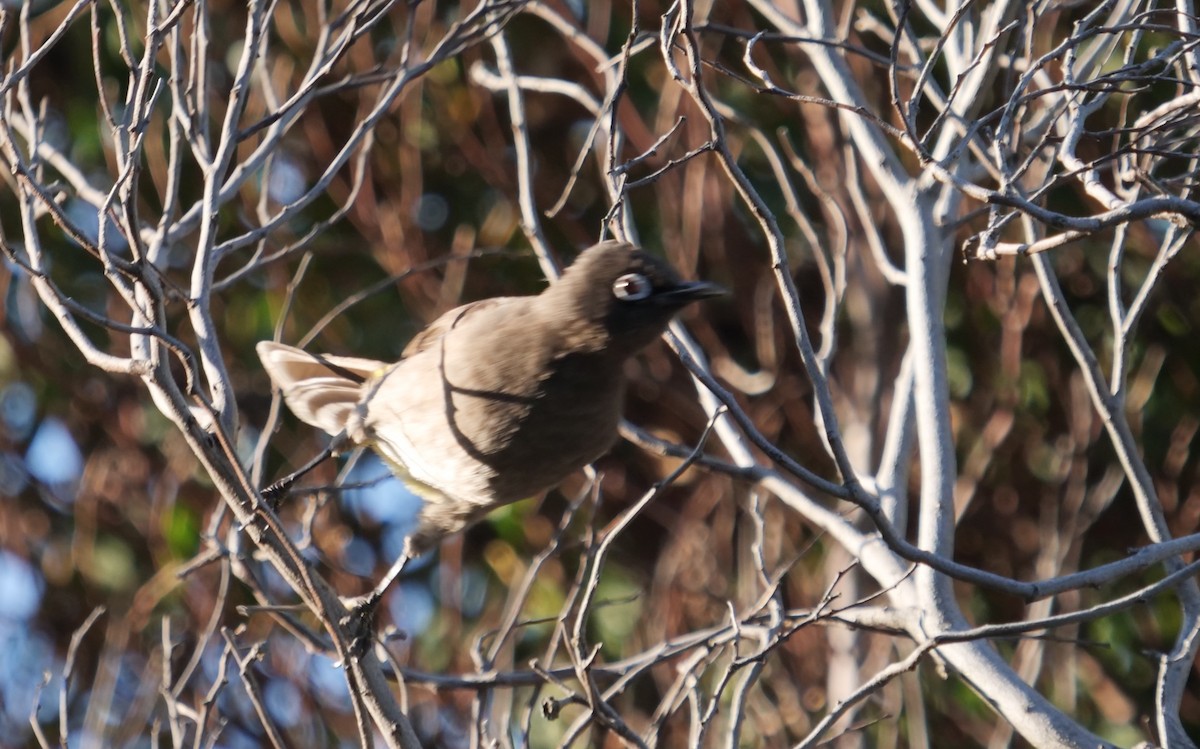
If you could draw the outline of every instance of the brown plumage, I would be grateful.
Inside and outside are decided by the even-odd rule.
[[[537,296],[494,298],[468,304],[445,313],[415,337],[395,364],[355,358],[317,355],[272,342],[261,342],[257,349],[266,369],[296,417],[333,435],[344,434],[353,443],[373,447],[426,504],[405,553],[419,554],[448,534],[459,531],[492,509],[542,492],[605,453],[616,440],[624,389],[623,363],[659,336],[675,313],[689,302],[723,293],[712,284],[683,282],[668,265],[625,243],[605,242],[583,252],[562,277]]]

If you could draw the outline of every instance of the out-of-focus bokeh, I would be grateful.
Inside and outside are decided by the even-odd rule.
[[[685,312],[683,322],[762,437],[821,479],[839,481],[762,223],[720,161],[713,127],[685,85],[696,71],[722,120],[721,143],[779,224],[786,270],[827,378],[846,451],[865,476],[883,460],[909,335],[903,229],[894,200],[871,174],[847,117],[878,125],[898,164],[916,176],[923,166],[892,103],[926,76],[946,95],[957,85],[941,62],[925,70],[890,45],[897,20],[879,3],[833,3],[846,64],[871,112],[835,109],[802,44],[757,3],[683,3],[702,63],[692,71],[682,35],[657,36],[681,4],[536,2],[474,36],[405,85],[342,167],[329,168],[406,64],[413,71],[471,10],[452,3],[268,3],[267,29],[225,175],[254,159],[254,172],[214,214],[211,314],[236,407],[236,454],[263,484],[300,465],[325,446],[325,437],[279,413],[252,346],[274,336],[315,350],[393,360],[422,326],[453,305],[493,295],[537,293],[547,283],[524,202],[558,265],[565,265],[616,216],[643,246],[732,293]],[[210,475],[138,378],[91,367],[38,296],[33,274],[8,260],[0,285],[0,746],[37,746],[30,716],[55,740],[62,693],[73,746],[142,746],[177,724],[200,725],[219,747],[258,747],[268,742],[258,704],[291,746],[349,746],[358,742],[350,694],[337,660],[263,610],[229,561],[245,553],[260,591],[279,604],[295,603],[294,591],[242,543]],[[722,710],[741,716],[739,746],[792,746],[855,687],[912,651],[911,638],[797,615],[821,604],[843,606],[881,587],[821,525],[721,466],[692,466],[659,494],[605,552],[583,631],[603,673],[594,686],[647,745],[717,744]],[[1150,540],[1133,491],[1028,257],[976,258],[969,249],[999,209],[963,195],[936,227],[948,244],[944,340],[954,454],[954,561],[1021,581],[1049,578],[1119,560]],[[66,222],[120,261],[134,260],[124,227],[183,221],[207,185],[191,147],[211,158],[245,49],[247,3],[154,3],[173,29],[149,63],[150,116],[120,136],[141,139],[134,197],[97,207],[122,176],[106,121],[131,106],[129,69],[145,52],[146,4],[42,3],[6,8],[0,44],[9,116],[25,96],[43,113],[36,137],[53,146],[33,168],[60,187],[57,215],[25,216],[15,196],[20,177],[5,173],[0,219],[5,246],[26,258],[26,220],[37,226],[46,270],[64,298],[121,325],[131,321],[118,270],[92,256],[61,227]],[[429,746],[467,746],[484,735],[519,746],[637,744],[555,684],[576,681],[565,645],[601,531],[680,463],[625,441],[598,463],[599,489],[582,473],[548,495],[502,509],[410,566],[385,604],[391,665],[404,670],[409,714]],[[1200,257],[1190,227],[1155,215],[1101,228],[1047,255],[1067,303],[1106,376],[1122,366],[1122,412],[1171,536],[1200,531],[1195,435],[1200,425]],[[1194,620],[1168,591],[1071,626],[993,641],[1029,684],[1086,729],[1120,745],[1154,738],[1159,657]],[[364,593],[398,554],[416,500],[370,452],[325,463],[278,510],[305,557],[344,596]],[[1065,82],[1040,80],[1020,99],[1021,74],[1086,20],[1086,3],[1009,9],[993,66],[1001,67],[962,126],[979,138],[942,163],[979,160],[963,177],[1003,193],[979,145],[1009,117],[1040,143],[1005,155],[1012,167],[1049,175],[1060,135],[1031,113]],[[882,686],[836,729],[843,746],[1024,746],[977,692],[929,663]],[[1130,146],[1120,128],[1191,88],[1150,59],[1167,45],[1196,43],[1151,3],[1113,38],[1106,69],[1131,71],[1088,119],[1075,150],[1089,164]],[[627,419],[650,435],[690,450],[709,423],[692,378],[664,343],[630,363]],[[975,625],[1084,610],[1162,578],[1161,564],[1039,602],[958,581],[957,602]],[[194,220],[157,250],[165,329],[187,348],[199,345],[188,307],[202,222]],[[1137,176],[1099,167],[1106,185],[1141,179],[1189,198],[1196,175],[1195,114],[1142,157],[1175,160]],[[1100,211],[1078,174],[1066,169],[1023,197],[1050,210],[1080,216]],[[789,616],[754,618],[767,650],[729,644],[716,631],[761,596]],[[310,77],[320,29],[363,27],[317,78]],[[923,476],[914,451],[900,475],[911,511],[898,531],[916,539]],[[200,135],[170,115],[178,97],[201,99],[214,115]],[[872,522],[852,505],[805,486],[810,499],[869,535]],[[1113,333],[1113,305],[1131,305],[1149,278],[1145,308],[1126,341]],[[956,124],[931,104],[912,115],[929,148]],[[79,322],[98,349],[128,357],[130,332]],[[933,56],[938,15],[917,2],[907,32]],[[1200,694],[1193,669],[1176,711],[1186,731],[1200,732]],[[256,152],[293,96],[304,96],[265,161]],[[201,55],[188,81],[169,80],[173,55]],[[522,77],[517,136],[505,64]],[[28,143],[30,122],[6,119],[13,141]],[[1019,219],[995,230],[1006,242],[1024,242]],[[28,65],[16,50],[44,43],[62,34]],[[705,445],[715,460],[735,460],[714,435]],[[235,659],[259,647],[243,678]]]

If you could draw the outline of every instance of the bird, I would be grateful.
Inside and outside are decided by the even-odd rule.
[[[624,241],[604,241],[583,251],[561,276],[536,295],[487,298],[448,310],[414,337],[395,363],[309,352],[272,341],[258,342],[257,352],[267,373],[296,418],[334,436],[333,446],[345,442],[374,449],[392,471],[423,503],[415,527],[405,540],[403,554],[375,590],[358,603],[366,608],[376,604],[406,561],[431,549],[444,537],[459,532],[497,508],[542,493],[606,453],[617,440],[626,383],[625,362],[662,335],[674,315],[690,303],[726,293],[720,286],[702,281],[686,281],[666,262]]]

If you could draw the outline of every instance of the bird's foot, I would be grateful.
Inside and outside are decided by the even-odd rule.
[[[407,552],[399,557],[374,589],[365,595],[349,599],[342,600],[349,612],[339,623],[350,638],[347,656],[356,660],[362,657],[371,650],[376,640],[377,620],[378,607],[385,595],[404,568],[410,557]]]
[[[282,498],[290,488],[297,478],[293,474],[282,478],[262,489],[260,493],[264,501],[270,506],[272,510],[278,510]]]
[[[348,650],[347,654],[350,659],[359,660],[369,652],[376,639],[376,632],[378,608],[383,596],[380,591],[373,591],[365,595],[343,601],[347,608],[347,614],[339,623],[349,638]]]
[[[344,432],[334,438],[332,442],[316,456],[299,469],[283,477],[261,490],[260,494],[273,510],[277,510],[282,497],[296,481],[306,475],[327,459],[334,455],[339,446],[345,441]]]

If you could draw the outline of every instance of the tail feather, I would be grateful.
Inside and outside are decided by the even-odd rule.
[[[289,408],[299,419],[332,435],[343,432],[362,395],[362,383],[386,367],[385,363],[367,359],[312,354],[296,348],[264,340],[257,345],[257,352],[270,378],[281,391]]]

